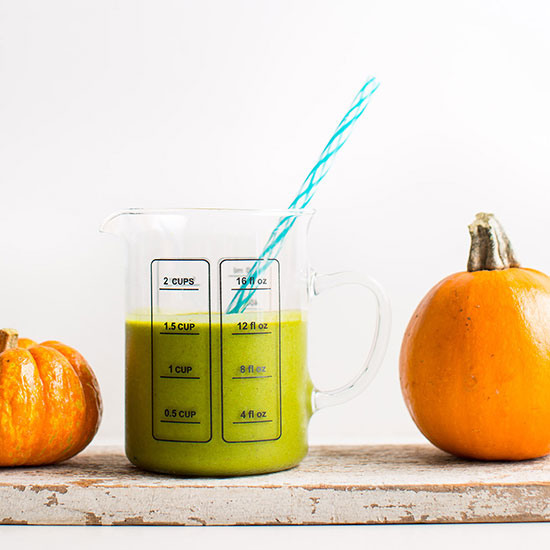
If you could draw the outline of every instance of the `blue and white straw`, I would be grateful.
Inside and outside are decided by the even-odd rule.
[[[355,124],[363,113],[369,102],[372,95],[380,85],[373,77],[369,77],[355,97],[352,105],[339,124],[336,130],[323,150],[319,159],[302,184],[296,197],[289,205],[289,209],[302,209],[306,207],[314,196],[317,187],[329,171],[335,156],[345,143],[351,134]],[[268,266],[269,262],[264,260],[272,259],[277,257],[284,243],[284,239],[294,224],[297,218],[297,214],[289,214],[281,218],[269,238],[260,257],[254,264],[248,274],[246,281],[235,294],[228,307],[227,314],[242,313],[246,308],[249,301],[256,291],[254,287],[247,289],[251,281],[260,276]]]

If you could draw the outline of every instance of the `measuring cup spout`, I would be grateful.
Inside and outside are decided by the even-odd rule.
[[[107,217],[102,223],[99,229],[99,232],[113,234],[122,237],[127,237],[129,232],[133,231],[132,219],[138,220],[139,216],[132,218],[132,216],[141,213],[141,209],[130,209],[116,212]]]

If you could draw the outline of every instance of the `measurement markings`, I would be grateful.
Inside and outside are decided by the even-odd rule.
[[[198,380],[201,378],[199,377],[191,377],[173,376],[160,376],[160,378],[169,379],[187,379]]]
[[[197,291],[201,289],[197,288],[165,288],[161,287],[157,290],[162,291]]]
[[[256,376],[238,377],[232,377],[232,379],[255,379],[270,378],[273,376],[271,375],[267,375],[265,376]]]
[[[272,420],[257,420],[255,421],[236,421],[232,423],[235,424],[245,424],[264,423],[269,423],[274,421]]]
[[[232,333],[232,335],[257,335],[270,334],[273,332],[269,331],[267,332],[242,332]]]
[[[271,288],[269,287],[248,287],[244,286],[246,287],[232,288],[230,290],[235,291],[244,290],[242,291],[255,290],[271,290]]]
[[[184,421],[166,420],[160,420],[161,423],[167,423],[186,424],[200,424],[200,421]]]
[[[158,334],[165,335],[200,335],[200,333],[193,333],[187,332],[189,333],[168,332],[161,332]]]

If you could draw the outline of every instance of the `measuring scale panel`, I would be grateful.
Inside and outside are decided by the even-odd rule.
[[[210,291],[210,263],[203,259],[158,259],[151,262],[151,326],[152,380],[152,414],[153,436],[157,440],[184,442],[209,442],[212,436],[212,390],[211,386],[212,352]]]
[[[260,275],[253,277],[248,276],[257,259],[223,259],[219,264],[220,313],[212,318],[210,264],[205,259],[155,259],[151,264],[152,415],[153,437],[158,440],[182,442],[209,442],[212,438],[212,372],[220,374],[221,394],[215,393],[214,405],[221,410],[221,434],[224,441],[232,443],[275,440],[280,437],[282,428],[281,406],[280,325],[280,283],[279,264],[277,260],[264,260]],[[254,292],[244,313],[225,313],[234,296],[243,287]]]
[[[282,429],[281,404],[280,325],[280,277],[279,262],[274,259],[265,260],[255,276],[248,276],[257,259],[225,259],[220,262],[220,316],[221,374],[222,436],[225,441],[231,443],[275,440],[280,437]],[[247,290],[254,291],[244,313],[225,313],[233,298],[244,284]]]

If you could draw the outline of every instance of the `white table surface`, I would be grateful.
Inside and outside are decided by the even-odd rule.
[[[85,550],[111,549],[123,550],[200,549],[219,548],[228,549],[289,550],[294,548],[350,550],[355,548],[384,549],[396,548],[458,550],[482,548],[514,549],[523,548],[527,549],[550,539],[550,523],[508,524],[408,525],[336,526],[217,527],[68,527],[0,526],[0,548],[26,549],[32,547],[44,550]]]

